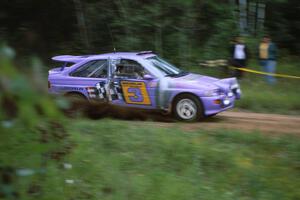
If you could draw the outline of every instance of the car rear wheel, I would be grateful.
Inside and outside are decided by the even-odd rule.
[[[76,93],[70,93],[65,95],[70,104],[70,107],[67,109],[65,111],[68,116],[71,117],[75,118],[81,115],[85,112],[88,101],[87,100],[83,95]]]
[[[203,118],[204,117],[203,112],[203,108],[201,103],[199,99],[196,97],[190,94],[184,94],[177,97],[176,98],[173,105],[173,113],[177,119],[181,120],[182,121],[197,121]]]

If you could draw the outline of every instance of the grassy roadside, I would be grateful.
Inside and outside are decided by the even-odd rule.
[[[248,134],[236,131],[197,131],[186,133],[178,128],[161,128],[155,127],[151,128],[136,126],[132,122],[105,119],[97,121],[81,120],[71,121],[68,130],[72,133],[71,138],[77,145],[65,161],[72,164],[73,168],[69,170],[62,170],[54,166],[50,167],[46,180],[43,184],[44,192],[44,199],[148,199],[159,200],[178,199],[242,199],[246,200],[251,199],[296,199],[300,197],[299,186],[299,166],[300,142],[299,138],[283,137],[273,137],[263,136],[258,133]],[[74,180],[74,184],[65,184],[66,179]]]
[[[254,111],[252,112],[272,113],[287,114],[300,115],[300,88],[296,86],[298,85],[300,80],[279,80],[276,86],[269,85],[265,84],[262,80],[246,80],[241,80],[241,85],[243,93],[243,96],[241,100],[237,102],[236,107],[239,108]]]
[[[5,186],[0,184],[0,195],[8,189],[18,192],[20,199],[60,200],[71,199],[126,199],[135,200],[202,199],[209,200],[222,199],[240,199],[244,200],[257,199],[271,200],[296,199],[300,197],[299,169],[300,159],[300,138],[291,136],[270,136],[262,135],[256,132],[250,134],[241,131],[217,130],[212,131],[196,130],[185,132],[179,127],[141,127],[138,122],[107,119],[97,120],[78,119],[74,120],[69,119],[59,122],[65,125],[65,130],[55,124],[54,129],[50,127],[49,136],[40,138],[40,133],[27,129],[15,127],[1,129],[0,140],[5,142],[0,143],[0,166],[13,166],[17,171],[16,175],[11,176],[11,184]],[[66,152],[66,147],[71,145],[71,151]],[[67,134],[68,139],[58,139]],[[52,155],[46,158],[46,164],[43,155]],[[48,138],[49,142],[39,142]],[[56,157],[63,153],[63,158]],[[64,164],[72,165],[71,169]],[[32,169],[33,173],[27,171]]]
[[[293,114],[300,115],[300,88],[296,86],[298,86],[300,82],[300,79],[278,78],[275,85],[270,85],[265,82],[265,77],[260,75],[246,73],[245,79],[241,80],[241,84],[244,94],[243,99],[237,103],[237,107],[250,110],[256,112],[266,112],[288,114]],[[279,61],[277,68],[277,73],[299,76],[300,78],[299,66],[298,62],[294,61],[284,60]],[[249,65],[251,69],[262,70],[255,62],[250,62]]]

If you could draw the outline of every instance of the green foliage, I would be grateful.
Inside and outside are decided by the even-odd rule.
[[[112,51],[114,46],[118,51],[127,51],[154,50],[164,56],[173,60],[177,63],[186,66],[194,59],[222,56],[227,52],[228,40],[238,32],[233,13],[233,6],[221,0],[205,1],[200,0],[194,1],[163,1],[159,0],[153,1],[118,0],[110,1],[106,0],[102,1],[95,1],[81,0],[82,10],[79,11],[75,9],[74,1],[69,0],[65,1],[60,0],[54,4],[52,0],[47,0],[42,3],[36,3],[29,1],[25,4],[19,2],[15,0],[9,2],[4,0],[3,5],[0,9],[4,14],[0,20],[4,25],[3,33],[5,39],[11,44],[23,55],[34,53],[44,56],[48,59],[50,54],[69,54],[98,53]],[[8,18],[21,6],[24,14],[20,16],[14,14],[14,18]],[[86,25],[79,25],[76,21],[78,14]],[[84,40],[81,34],[83,29],[87,35],[87,40]],[[19,27],[11,26],[11,24],[23,24]],[[220,55],[215,55],[214,52],[221,52]],[[218,47],[217,51],[212,48]],[[40,14],[42,18],[36,17]],[[34,8],[35,12],[30,12]]]
[[[282,79],[277,80],[278,82],[275,86],[271,86],[265,83],[265,81],[256,79],[256,81],[251,80],[246,80],[241,83],[243,90],[243,99],[237,102],[236,107],[249,110],[256,112],[283,113],[281,114],[299,114],[300,112],[299,93],[299,89],[294,86],[298,84],[298,80],[292,81],[286,81]]]
[[[78,145],[69,159],[74,167],[68,175],[75,180],[75,184],[62,191],[56,190],[61,198],[98,199],[165,199],[288,199],[299,198],[298,184],[299,175],[297,171],[300,144],[298,138],[287,138],[283,137],[275,138],[263,136],[255,133],[246,133],[227,131],[216,131],[208,132],[202,131],[184,132],[176,125],[169,128],[155,128],[151,124],[139,125],[134,122],[128,122],[112,120],[90,121],[81,120],[76,122],[74,126],[70,127],[74,141],[78,141]]]
[[[195,130],[187,133],[180,129],[180,125],[175,124],[168,128],[153,127],[152,123],[143,122],[139,123],[105,119],[96,121],[80,119],[70,121],[67,131],[72,132],[71,140],[77,144],[70,154],[63,161],[73,164],[71,169],[66,169],[49,160],[46,169],[47,170],[32,176],[18,177],[16,186],[22,199],[93,199],[162,199],[246,199],[297,199],[299,195],[299,175],[298,171],[300,147],[299,138],[263,136],[257,133],[245,133],[226,130],[214,131]],[[40,153],[59,148],[60,147],[52,144],[39,144],[37,134],[26,129],[21,129],[17,132],[11,128],[1,133],[1,141],[5,140],[7,144],[1,144],[0,157],[10,164],[18,168],[29,168],[37,170],[43,161]],[[38,192],[28,194],[28,189],[38,184]]]
[[[299,14],[300,10],[299,1],[295,0],[284,0],[286,1],[270,2],[267,5],[267,21],[266,25],[267,29],[274,40],[276,42],[283,48],[289,49],[291,54],[299,56],[300,50],[300,45],[298,37],[300,33],[300,18]]]
[[[49,166],[57,166],[69,151],[71,144],[67,137],[68,135],[63,125],[64,117],[61,113],[55,100],[50,98],[44,90],[37,89],[34,85],[37,79],[34,75],[32,80],[27,76],[21,73],[14,66],[11,60],[1,56],[0,71],[0,106],[1,104],[0,114],[0,198],[17,199],[26,199],[23,197],[42,195],[44,188],[41,186],[48,174]]]
[[[243,98],[237,102],[237,107],[250,110],[257,112],[268,112],[288,114],[300,114],[300,104],[299,100],[300,96],[300,92],[299,88],[294,86],[299,85],[299,79],[277,78],[277,83],[274,85],[268,85],[265,80],[265,77],[260,75],[247,73],[245,79],[241,81],[241,85],[243,92]],[[283,74],[287,74],[296,76],[300,76],[298,67],[297,60],[293,61],[291,60],[287,61],[284,57],[278,63],[276,73]],[[258,70],[263,70],[254,62],[250,62],[249,65],[250,68]]]
[[[238,16],[235,12],[237,8],[235,4],[228,3],[234,1],[214,0],[207,1],[201,0],[192,0],[184,1],[180,0],[164,1],[160,0],[148,1],[124,0],[104,0],[100,1],[86,0],[58,0],[54,2],[50,0],[44,0],[43,3],[32,0],[21,2],[17,0],[2,0],[0,22],[2,26],[0,30],[0,36],[16,48],[20,55],[36,54],[48,60],[52,54],[83,54],[100,53],[113,51],[114,47],[119,51],[154,50],[165,57],[182,66],[187,66],[195,59],[203,59],[226,58],[228,53],[228,48],[231,38],[239,34],[238,25]],[[270,33],[281,48],[285,48],[295,55],[299,52],[299,44],[298,40],[299,30],[299,22],[297,0],[266,0],[267,10],[266,23],[266,32]],[[81,9],[76,9],[79,3]],[[264,33],[258,33],[257,38]]]

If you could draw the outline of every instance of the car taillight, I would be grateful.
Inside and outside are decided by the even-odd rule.
[[[52,88],[51,87],[51,84],[49,80],[48,82],[48,89]]]

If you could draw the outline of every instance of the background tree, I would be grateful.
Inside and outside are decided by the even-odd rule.
[[[142,1],[130,0],[56,0],[45,0],[41,1],[33,0],[2,0],[0,4],[0,37],[16,49],[18,55],[25,55],[36,54],[47,60],[55,54],[96,54],[106,52],[111,52],[115,48],[119,51],[129,51],[154,50],[165,57],[182,66],[194,65],[195,60],[221,58],[226,58],[229,42],[232,37],[239,34],[238,20],[235,13],[236,5],[226,0],[213,0],[209,1],[199,0],[174,0],[170,1],[156,0],[146,0]],[[276,1],[267,1],[266,31],[270,33],[280,48],[284,48],[294,54],[298,54],[300,47],[298,40],[299,30],[299,4],[297,0],[278,0]],[[286,9],[290,12],[281,12]]]

